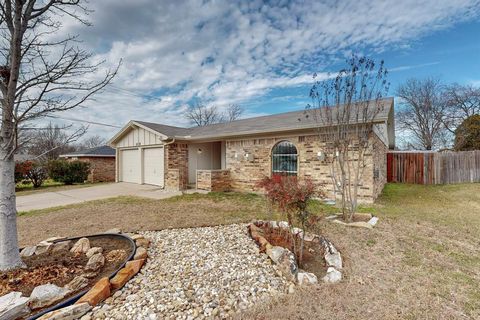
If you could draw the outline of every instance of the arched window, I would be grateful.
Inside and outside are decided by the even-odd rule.
[[[272,175],[297,175],[297,162],[298,154],[295,145],[288,141],[281,141],[274,146],[272,150]]]

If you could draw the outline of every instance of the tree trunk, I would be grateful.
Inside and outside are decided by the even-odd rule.
[[[20,257],[18,244],[16,220],[16,214],[15,185],[14,176],[15,164],[12,155],[5,160],[5,156],[2,153],[0,161],[0,270],[7,270],[22,266],[24,265]]]

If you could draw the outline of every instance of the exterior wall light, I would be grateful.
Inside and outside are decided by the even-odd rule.
[[[200,148],[198,148],[197,153],[199,155],[203,154],[202,153],[202,149]]]
[[[245,153],[244,158],[245,156],[245,160],[249,161],[253,161],[253,154],[249,153]]]
[[[321,151],[317,152],[317,159],[320,161],[324,161],[325,159],[325,153]]]

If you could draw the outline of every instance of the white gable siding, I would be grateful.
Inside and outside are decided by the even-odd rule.
[[[122,148],[127,147],[154,145],[162,144],[161,136],[139,127],[135,127],[130,130],[127,134],[125,134],[121,140],[117,142],[116,147]]]

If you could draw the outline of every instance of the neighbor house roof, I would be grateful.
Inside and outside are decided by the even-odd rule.
[[[166,138],[184,140],[200,140],[222,138],[263,133],[273,133],[306,129],[310,129],[323,125],[309,111],[302,110],[290,112],[243,119],[230,122],[209,125],[198,127],[193,127],[187,128],[171,126],[155,123],[134,120],[129,122],[124,128],[111,139],[110,143],[114,143],[119,138],[133,125],[137,125],[160,134]],[[393,105],[393,97],[380,100],[381,107],[379,112],[375,112],[375,122],[387,122]],[[328,126],[327,122],[322,126]]]
[[[103,145],[105,146],[101,146],[83,150],[81,150],[65,154],[59,156],[63,158],[74,157],[115,157],[116,152],[114,148],[110,147],[111,146]]]

